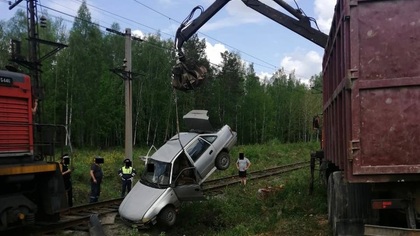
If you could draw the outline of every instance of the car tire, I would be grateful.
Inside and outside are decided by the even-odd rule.
[[[228,168],[230,164],[230,158],[229,153],[225,152],[220,152],[216,158],[215,165],[218,170],[224,170],[228,169]]]
[[[176,212],[174,207],[172,206],[166,206],[165,208],[161,210],[158,216],[158,223],[162,226],[166,227],[170,227],[174,225],[176,220]]]

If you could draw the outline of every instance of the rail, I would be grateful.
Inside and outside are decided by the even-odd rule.
[[[247,180],[254,180],[266,178],[278,175],[296,170],[309,166],[310,161],[306,161],[302,162],[299,162],[270,168],[262,170],[248,172]],[[228,186],[240,183],[240,181],[236,175],[230,176],[217,179],[211,180],[206,181],[202,184],[204,192],[210,192],[219,190],[224,188]]]
[[[91,215],[97,214],[102,216],[107,214],[114,213],[116,214],[118,212],[118,208],[123,199],[124,198],[116,198],[118,199],[105,200],[100,202],[89,204],[77,206],[64,210],[60,214],[60,220],[54,223],[48,222],[37,222],[37,224],[33,226],[23,227],[4,232],[7,235],[39,235],[54,234],[61,230],[72,228],[76,228],[82,231],[89,231],[89,227],[88,223],[90,219]]]
[[[124,198],[115,198],[117,199],[105,200],[100,202],[77,206],[63,210],[60,214],[60,221],[53,223],[45,223],[39,222],[34,226],[21,228],[10,232],[10,234],[23,235],[39,235],[54,234],[61,230],[75,228],[84,231],[89,231],[89,221],[91,216],[96,214],[102,217],[108,214],[112,214],[117,215],[118,209],[123,199]],[[309,166],[309,161],[305,161],[266,169],[262,170],[254,171],[248,173],[248,180],[254,180],[261,179],[279,175],[284,173],[289,172]],[[231,185],[240,183],[240,181],[236,175],[205,181],[202,186],[205,194],[213,194]]]

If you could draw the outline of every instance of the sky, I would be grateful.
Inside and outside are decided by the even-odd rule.
[[[276,71],[283,68],[286,73],[294,72],[297,78],[304,83],[308,83],[310,77],[321,72],[322,66],[323,49],[319,46],[246,6],[241,0],[230,0],[224,7],[203,26],[198,31],[199,38],[206,40],[206,53],[211,63],[219,65],[222,60],[220,53],[226,51],[238,53],[243,61],[248,64],[253,63],[255,71],[260,78],[269,77]],[[100,25],[103,32],[106,27],[111,27],[112,23],[119,23],[121,29],[130,28],[133,33],[140,37],[147,35],[159,33],[163,39],[174,39],[176,31],[180,24],[190,13],[194,7],[200,5],[206,10],[216,0],[86,0],[92,17],[92,21]],[[285,0],[293,9],[299,7],[309,17],[314,18],[320,30],[328,35],[336,0]],[[45,10],[50,16],[63,18],[70,29],[79,8],[83,0],[38,0],[38,16]],[[16,7],[9,11],[9,0],[0,0],[0,20],[9,20],[17,9],[26,9],[26,0],[23,1]],[[287,11],[281,7],[273,0],[261,0],[259,1],[289,15]],[[199,12],[195,12],[194,19],[198,16]],[[315,24],[311,26],[316,29]],[[12,4],[16,0],[11,0]]]

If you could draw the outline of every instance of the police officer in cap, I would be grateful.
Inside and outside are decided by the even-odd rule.
[[[124,166],[121,167],[118,172],[119,176],[121,177],[122,185],[121,197],[124,197],[125,195],[126,189],[127,191],[127,195],[131,190],[133,179],[133,178],[136,174],[136,172],[134,168],[132,167],[132,163],[130,159],[129,160],[128,158],[124,160]]]

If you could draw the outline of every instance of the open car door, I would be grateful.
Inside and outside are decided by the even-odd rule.
[[[188,201],[201,200],[205,199],[201,186],[198,183],[198,181],[195,168],[193,167],[190,167],[183,169],[172,184],[174,189],[175,193],[180,201]]]

